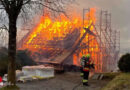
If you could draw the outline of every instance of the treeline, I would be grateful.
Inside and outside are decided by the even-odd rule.
[[[19,50],[17,51],[16,60],[16,70],[21,70],[23,66],[27,66],[36,65],[36,61],[35,63],[33,59],[32,59],[30,54],[28,50]],[[2,76],[7,73],[8,67],[8,49],[4,47],[1,47],[0,50],[0,76]]]

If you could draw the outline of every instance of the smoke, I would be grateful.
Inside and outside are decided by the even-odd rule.
[[[87,8],[96,7],[98,11],[99,10],[108,10],[108,13],[109,11],[112,15],[112,28],[117,30],[120,31],[121,35],[120,33],[121,39],[120,37],[121,42],[120,40],[121,44],[121,52],[124,52],[124,50],[128,50],[129,47],[130,49],[130,39],[129,41],[130,35],[129,36],[130,30],[130,24],[129,26],[130,22],[129,23],[130,10],[129,12],[130,6],[129,8],[130,4],[130,0],[77,0],[78,6],[77,4],[77,9],[78,7],[81,12],[83,8]],[[130,53],[130,50],[129,51]]]

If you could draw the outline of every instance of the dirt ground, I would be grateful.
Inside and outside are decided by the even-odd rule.
[[[82,85],[82,79],[79,74],[81,73],[78,72],[66,72],[68,73],[60,74],[55,75],[55,77],[51,79],[43,80],[37,80],[29,82],[24,83],[20,83],[16,84],[20,87],[20,90],[101,90],[102,87],[108,83],[108,81],[102,80],[89,80],[89,82],[90,86],[88,87]]]

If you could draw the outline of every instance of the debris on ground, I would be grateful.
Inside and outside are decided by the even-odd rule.
[[[41,65],[37,65],[39,66],[24,66],[22,69],[22,71],[18,70],[16,70],[16,73],[17,81],[21,82],[34,81],[32,80],[43,79],[50,78],[54,77],[54,67],[47,66]],[[5,74],[3,78],[3,81],[6,82],[7,82],[7,74]]]

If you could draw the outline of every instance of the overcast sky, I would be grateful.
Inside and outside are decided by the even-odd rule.
[[[80,8],[77,9],[81,8],[79,9],[95,7],[99,10],[107,10],[112,14],[112,18],[113,28],[119,30],[120,30],[121,36],[120,34],[121,38],[121,52],[125,52],[123,51],[128,50],[130,51],[130,0],[77,0],[77,1],[79,5],[76,6]]]

